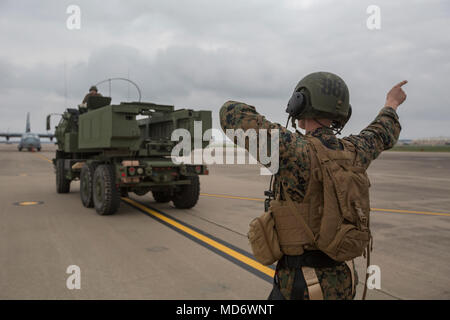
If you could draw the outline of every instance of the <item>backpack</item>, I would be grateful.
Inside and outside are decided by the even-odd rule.
[[[311,156],[311,174],[307,192],[302,203],[297,203],[291,200],[282,182],[276,199],[271,201],[269,211],[265,213],[251,222],[248,236],[255,258],[263,264],[268,265],[280,259],[283,254],[290,255],[301,255],[306,250],[321,250],[336,261],[347,261],[362,255],[371,240],[369,225],[370,204],[368,191],[370,183],[364,168],[355,166],[354,161],[356,153],[353,144],[342,139],[344,150],[331,150],[322,145],[319,139],[312,137],[307,137]],[[281,200],[282,193],[285,200]]]

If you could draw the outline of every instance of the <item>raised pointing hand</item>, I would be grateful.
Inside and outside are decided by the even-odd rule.
[[[402,86],[406,84],[409,81],[405,80],[404,80],[394,86],[387,94],[385,106],[388,106],[393,108],[396,110],[400,104],[402,104],[405,100],[407,96],[405,92],[403,91]]]

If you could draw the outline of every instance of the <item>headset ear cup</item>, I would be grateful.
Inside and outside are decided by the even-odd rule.
[[[352,108],[350,104],[349,103],[349,108],[347,116],[343,124],[344,127],[345,125],[349,120],[351,118],[352,112]]]
[[[305,110],[306,100],[303,93],[301,92],[294,92],[289,101],[288,104],[286,111],[293,119],[297,118],[303,114]]]

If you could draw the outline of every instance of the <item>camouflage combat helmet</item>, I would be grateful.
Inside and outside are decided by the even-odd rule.
[[[89,90],[89,91],[96,90],[94,91],[98,92],[98,90],[96,86],[91,86]]]
[[[325,72],[315,72],[304,77],[297,85],[294,91],[294,95],[302,95],[303,105],[294,117],[297,119],[318,119],[323,118],[335,120],[332,127],[340,130],[347,122],[351,115],[351,107],[349,103],[349,91],[343,79],[333,73]]]

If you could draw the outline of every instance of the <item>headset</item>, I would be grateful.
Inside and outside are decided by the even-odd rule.
[[[298,91],[293,93],[288,103],[287,107],[285,111],[288,113],[290,118],[296,119],[303,115],[306,110],[306,98],[305,94],[301,91]]]
[[[290,119],[292,120],[291,122],[292,126],[296,131],[296,132],[300,133],[297,129],[296,125],[295,120],[298,119],[306,112],[307,108],[307,98],[302,89],[301,91],[297,91],[293,93],[287,105],[285,112],[287,112],[289,116],[288,117],[286,125],[287,128]]]
[[[308,109],[307,98],[306,94],[305,94],[302,89],[293,93],[287,105],[285,112],[289,115],[287,122],[288,125],[290,119],[292,119],[292,125],[296,130],[295,120],[300,118]],[[336,131],[336,134],[340,134],[343,128],[350,118],[352,113],[352,108],[349,103],[349,109],[347,117],[343,122],[335,120],[332,123],[331,128]],[[319,121],[319,124],[323,125]]]

